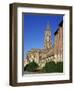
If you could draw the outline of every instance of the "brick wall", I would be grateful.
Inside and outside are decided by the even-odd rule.
[[[60,25],[57,31],[56,30],[55,36],[54,49],[54,54],[56,62],[61,60],[62,62],[63,58],[63,26],[61,27]]]

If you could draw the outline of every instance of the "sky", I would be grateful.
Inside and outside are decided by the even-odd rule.
[[[44,15],[40,14],[42,15],[38,14],[26,13],[25,15],[23,12],[23,28],[24,32],[23,30],[24,37],[23,35],[24,39],[24,52],[26,53],[32,49],[33,48],[43,48],[44,46],[44,33],[46,29],[48,23],[49,23],[51,30],[51,35],[52,33],[51,37],[53,46],[54,44],[54,33],[58,28],[59,23],[63,20],[63,15],[49,15],[51,14],[47,15],[46,14]]]

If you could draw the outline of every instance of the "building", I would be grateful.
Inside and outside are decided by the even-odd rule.
[[[52,44],[51,35],[51,30],[49,24],[48,24],[45,31],[44,42],[44,48],[47,49],[51,49],[52,48]]]
[[[49,24],[48,24],[45,31],[44,36],[44,47],[41,49],[34,48],[29,51],[27,55],[27,60],[30,62],[34,60],[37,64],[38,63],[39,66],[42,67],[44,66],[46,62],[53,60],[54,54],[52,46],[51,33],[50,27]]]
[[[59,60],[59,62],[63,60],[62,57],[63,59],[63,45],[62,47],[63,43],[63,23],[62,21],[59,25],[57,30],[54,34],[55,36],[54,47],[52,47],[52,41],[51,34],[51,30],[49,24],[47,26],[44,33],[44,47],[41,49],[34,48],[30,50],[27,54],[27,59],[28,63],[33,61],[34,60],[40,67],[40,68],[44,67],[46,62],[54,61],[56,64]]]
[[[63,20],[59,25],[59,26],[56,32],[54,33],[55,37],[54,48],[54,52],[55,62],[59,62],[63,60]]]

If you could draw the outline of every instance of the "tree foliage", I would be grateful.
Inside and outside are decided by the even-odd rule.
[[[39,67],[37,63],[33,60],[33,61],[28,64],[24,67],[24,71],[35,72],[48,73],[62,72],[63,72],[63,62],[59,62],[55,63],[54,61],[48,62],[46,63],[44,67],[40,70],[38,70]]]
[[[63,72],[63,62],[58,62],[56,66],[56,71],[59,72]]]
[[[52,61],[53,62],[47,62],[43,68],[42,71],[47,73],[58,72],[63,72],[63,62],[60,62],[56,63]]]
[[[34,60],[28,64],[24,67],[24,71],[34,72],[38,67],[38,65]]]

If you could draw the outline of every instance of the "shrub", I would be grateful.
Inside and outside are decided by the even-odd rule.
[[[63,72],[63,62],[59,62],[55,64],[55,62],[51,61],[52,62],[47,62],[43,68],[42,71],[47,73],[58,72]]]
[[[33,72],[38,68],[38,64],[33,60],[33,61],[26,65],[24,68],[25,71]]]
[[[55,65],[56,67],[55,62],[51,61],[53,62],[47,62],[43,68],[43,71],[48,73],[51,72],[55,72],[56,68],[55,69]]]
[[[58,62],[56,66],[57,73],[58,72],[63,72],[63,62]]]

